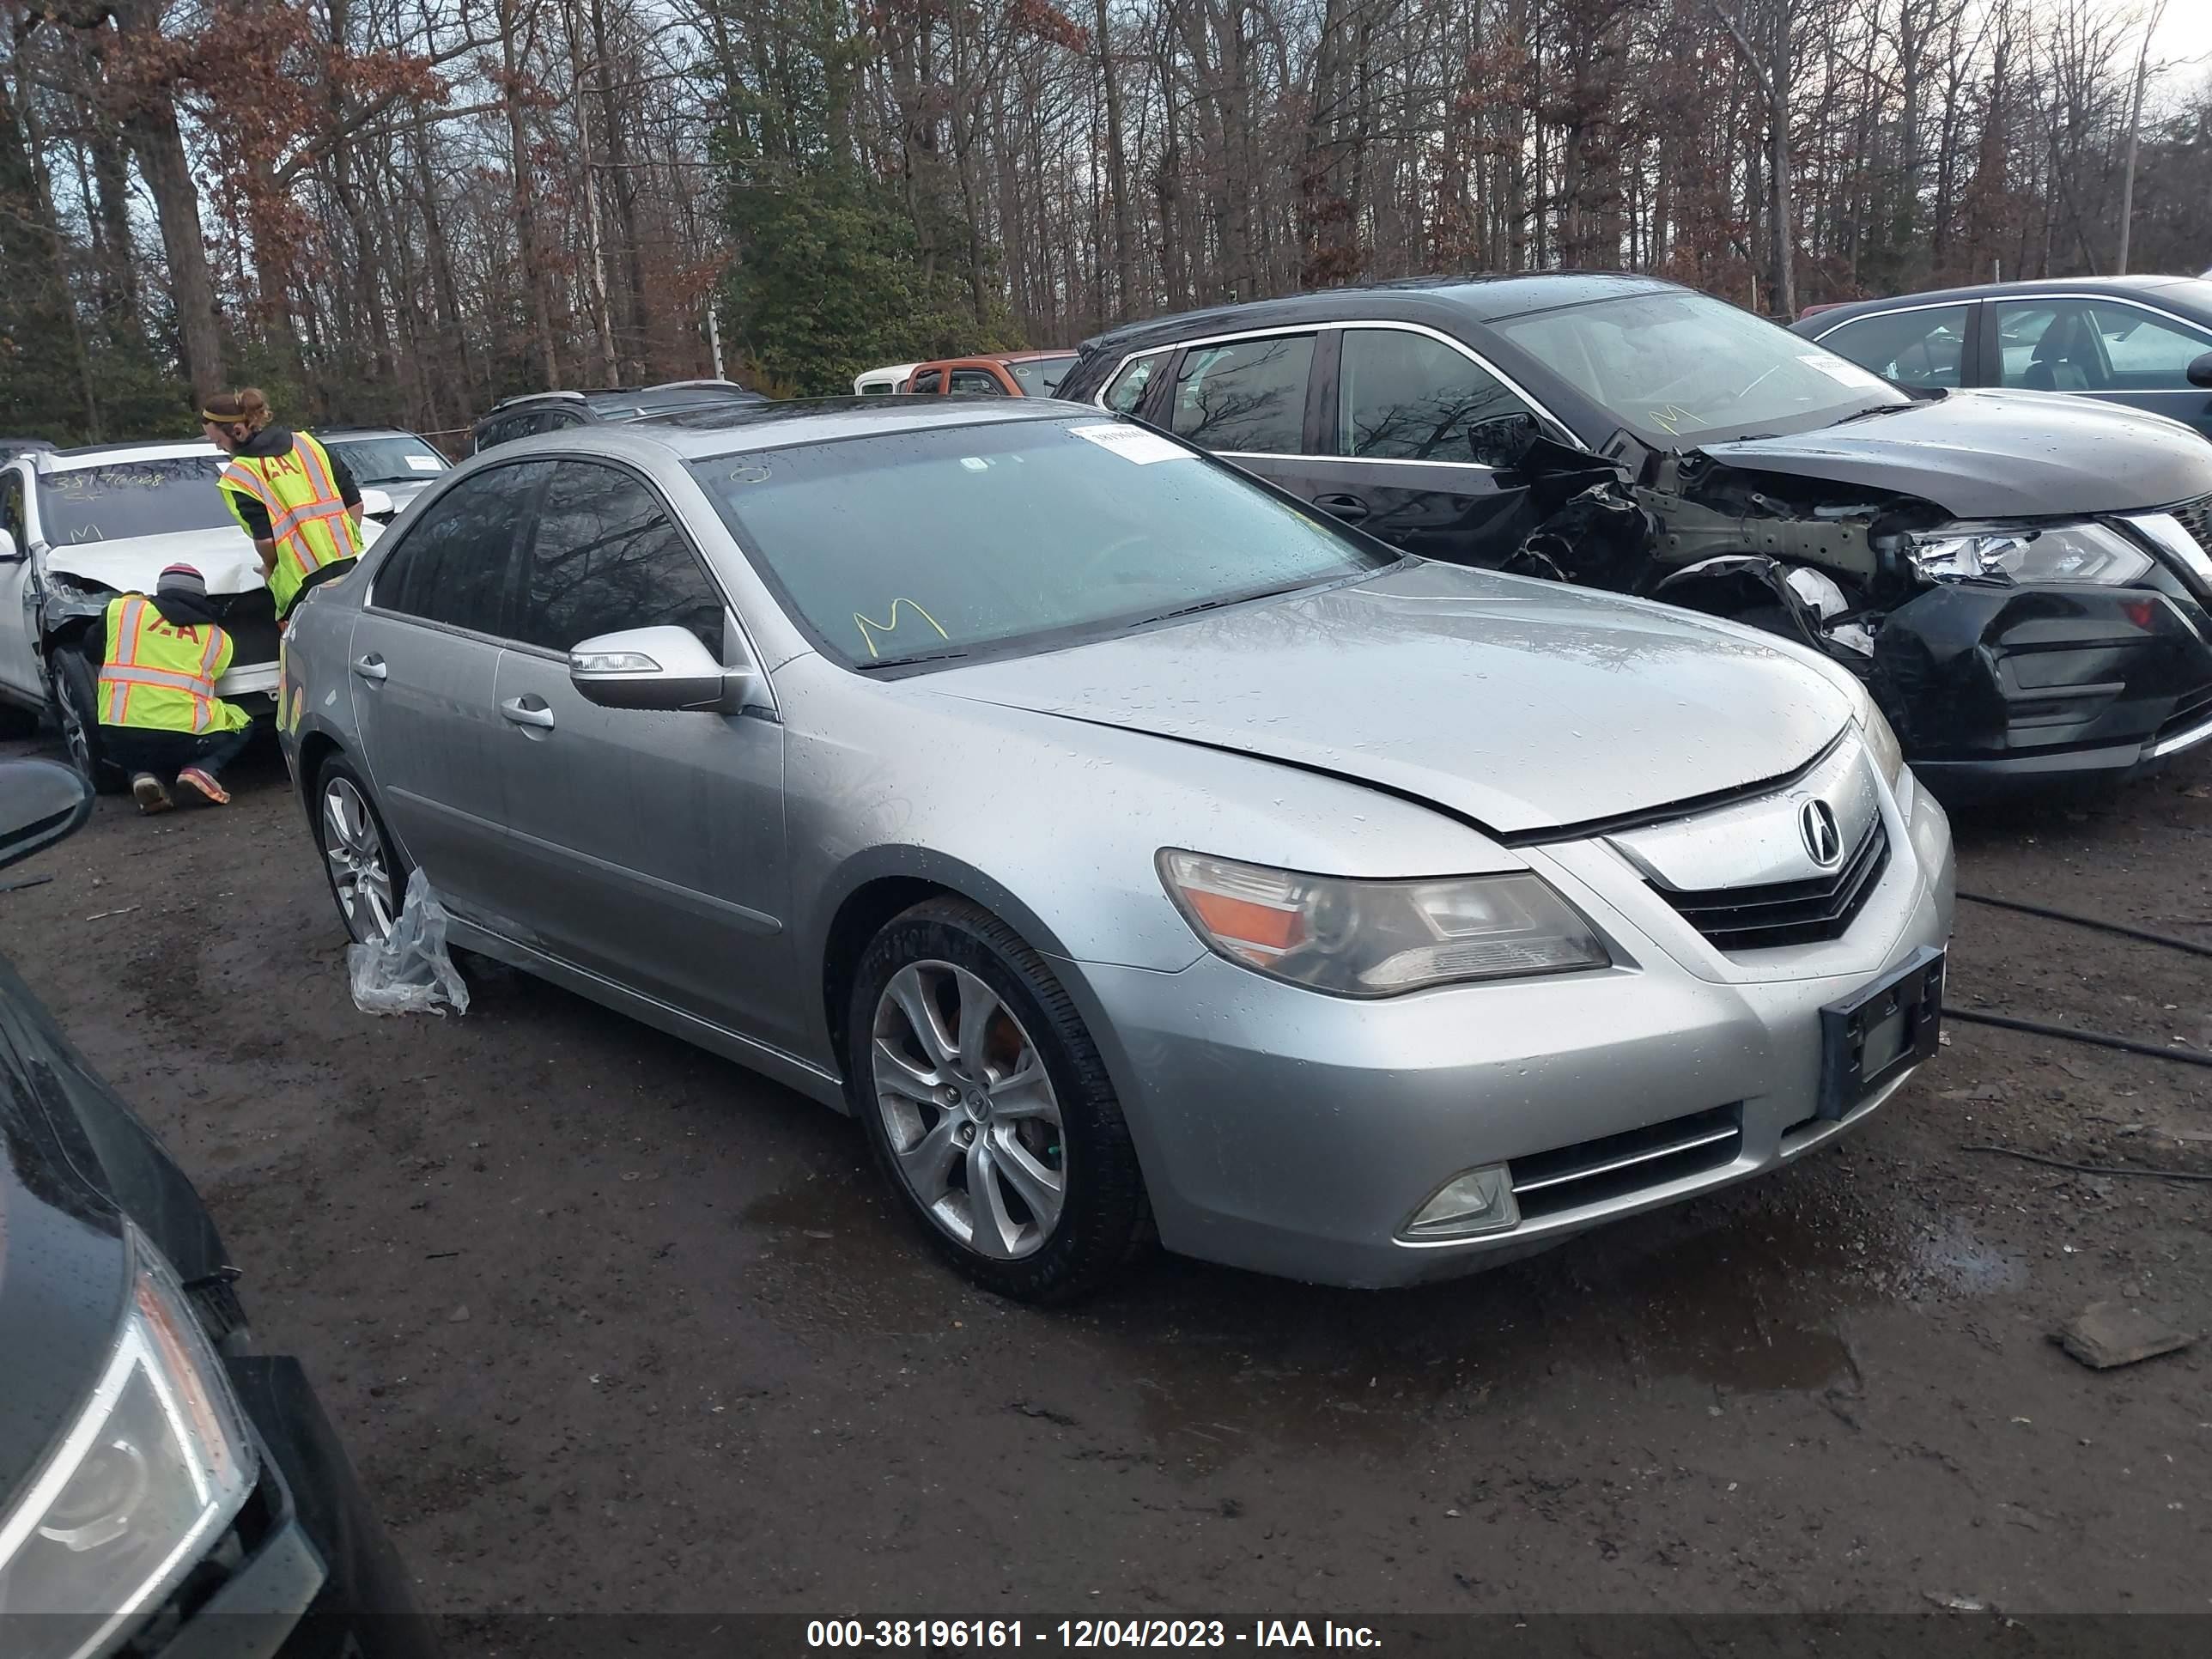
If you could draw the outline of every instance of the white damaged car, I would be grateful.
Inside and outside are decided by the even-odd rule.
[[[217,690],[260,720],[273,720],[278,678],[278,625],[254,548],[222,498],[216,481],[225,457],[206,442],[166,441],[20,453],[0,467],[0,735],[29,735],[42,714],[57,721],[77,767],[102,787],[120,782],[101,757],[95,691],[99,665],[85,650],[87,629],[118,592],[151,592],[163,567],[181,562],[198,568],[234,645],[233,664]],[[380,491],[363,489],[365,543],[381,532],[372,515],[392,510]]]

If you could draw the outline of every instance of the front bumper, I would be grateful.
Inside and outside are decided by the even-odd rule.
[[[249,1355],[227,1358],[226,1368],[259,1440],[263,1455],[263,1477],[217,1553],[230,1559],[226,1566],[210,1560],[142,1629],[137,1641],[164,1659],[435,1659],[437,1646],[428,1624],[415,1608],[398,1558],[371,1510],[338,1440],[295,1359]]]
[[[1587,1228],[1745,1180],[1793,1161],[1865,1120],[1896,1084],[1832,1121],[1820,1119],[1821,1010],[1949,934],[1953,859],[1948,821],[1925,791],[1915,791],[1905,811],[1883,805],[1896,852],[1873,897],[1843,939],[1828,945],[1724,958],[1651,897],[1611,906],[1601,849],[1547,849],[1546,872],[1615,942],[1618,966],[1602,972],[1449,988],[1371,1003],[1333,999],[1267,979],[1210,954],[1178,974],[1068,963],[1064,970],[1111,1071],[1142,1162],[1163,1243],[1188,1255],[1318,1283],[1382,1287],[1454,1276],[1543,1248]],[[1418,1208],[1456,1174],[1501,1162],[1547,1192],[1511,1230],[1470,1238],[1408,1240],[1403,1231]],[[1594,1178],[1558,1179],[1579,1166]]]
[[[1937,793],[1953,803],[2062,782],[2101,785],[2121,782],[2212,740],[2212,617],[2188,583],[2163,568],[2141,586],[1943,585],[1892,612],[1877,632],[1872,689],[1898,730],[1916,772]]]

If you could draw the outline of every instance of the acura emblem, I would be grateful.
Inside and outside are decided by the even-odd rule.
[[[1801,806],[1798,817],[1800,832],[1804,846],[1815,864],[1824,868],[1834,866],[1840,860],[1842,848],[1840,834],[1834,811],[1824,800],[1808,799]]]

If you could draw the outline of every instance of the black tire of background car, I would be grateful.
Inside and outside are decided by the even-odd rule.
[[[1156,1237],[1142,1174],[1109,1078],[1073,1003],[1039,957],[1012,928],[978,905],[950,896],[925,902],[894,918],[871,941],[856,971],[848,1014],[846,1085],[850,1108],[864,1126],[884,1177],[915,1224],[950,1264],[976,1285],[1013,1299],[1040,1305],[1068,1303],[1097,1290],[1146,1251]],[[1034,1041],[1059,1101],[1066,1151],[1066,1192],[1060,1219],[1046,1243],[1030,1255],[1012,1262],[988,1259],[952,1238],[926,1213],[897,1169],[870,1079],[874,1014],[884,990],[897,970],[917,960],[947,961],[977,975],[1012,1009]]]
[[[89,761],[88,777],[96,792],[117,793],[127,786],[128,777],[106,759],[98,718],[98,672],[83,653],[70,645],[58,644],[52,648],[50,662],[55,696],[54,719],[70,748],[71,763],[79,763],[76,746],[70,737],[72,727],[81,723],[85,755]]]
[[[337,887],[335,872],[329,858],[328,820],[324,809],[325,794],[331,780],[341,777],[349,782],[364,804],[382,848],[395,910],[404,901],[410,869],[390,834],[367,781],[343,754],[333,753],[324,762],[315,779],[309,806],[315,844],[342,927],[353,938]]]

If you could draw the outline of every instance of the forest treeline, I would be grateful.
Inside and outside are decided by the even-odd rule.
[[[1816,301],[1964,280],[2104,272],[2129,268],[2194,271],[2212,264],[2212,87],[2159,95],[2138,115],[2147,0],[0,0],[0,431],[82,441],[190,429],[191,389],[252,380],[295,417],[458,429],[502,394],[706,374],[714,364],[778,394],[840,391],[860,368],[939,351],[1071,343],[1113,322],[1174,308],[1424,271],[1618,267],[1658,272],[1780,316]]]

